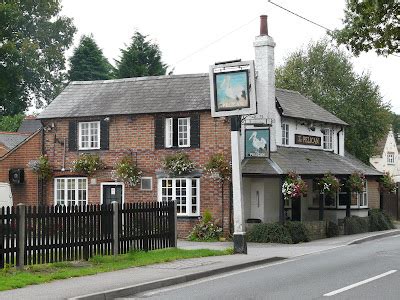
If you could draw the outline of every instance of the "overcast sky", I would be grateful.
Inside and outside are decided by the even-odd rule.
[[[273,37],[276,43],[275,54],[275,66],[281,65],[289,54],[299,48],[304,47],[312,40],[316,41],[326,35],[325,30],[287,13],[264,0],[241,1],[235,0],[209,0],[195,1],[173,0],[147,0],[143,1],[123,0],[106,1],[102,0],[62,0],[62,14],[73,18],[78,31],[75,38],[75,46],[82,34],[92,34],[106,57],[114,64],[114,60],[120,56],[120,49],[128,45],[135,30],[147,35],[161,47],[163,61],[173,68],[175,74],[206,73],[209,66],[215,62],[240,58],[244,60],[254,60],[253,40],[259,32],[259,15],[268,14],[269,35]],[[378,57],[373,51],[352,59],[357,72],[369,72],[372,78],[380,87],[384,100],[391,102],[393,111],[400,113],[400,99],[398,91],[400,63],[400,57]],[[341,28],[345,0],[275,0],[273,1],[328,28]],[[71,49],[66,55],[73,54]]]

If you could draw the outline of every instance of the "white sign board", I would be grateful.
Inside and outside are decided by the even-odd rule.
[[[254,70],[254,61],[245,61],[243,62],[236,62],[223,64],[219,64],[210,66],[210,88],[211,108],[212,116],[217,117],[254,114],[257,112],[256,101],[256,94]]]

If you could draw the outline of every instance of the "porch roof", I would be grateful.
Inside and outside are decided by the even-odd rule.
[[[264,159],[260,158],[254,159],[245,159],[242,164],[242,171],[243,175],[256,175],[275,176],[288,173],[292,171],[302,175],[321,175],[330,172],[337,175],[348,175],[356,171],[358,171],[368,176],[379,176],[383,174],[372,167],[365,164],[353,156],[345,152],[345,157],[327,151],[290,147],[278,147],[277,152],[271,152],[270,159]]]

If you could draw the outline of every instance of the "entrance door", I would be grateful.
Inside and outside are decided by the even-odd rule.
[[[103,184],[102,187],[102,193],[103,197],[102,202],[104,204],[110,204],[115,201],[116,201],[120,204],[122,204],[123,200],[123,188],[122,184]]]
[[[251,186],[251,214],[250,218],[253,219],[258,219],[264,222],[264,185],[261,181],[261,183],[257,182],[258,183],[252,183]]]
[[[301,221],[301,199],[300,197],[298,198],[293,198],[292,201],[292,221]]]

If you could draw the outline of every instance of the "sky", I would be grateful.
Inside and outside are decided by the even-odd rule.
[[[295,50],[306,47],[310,41],[316,41],[326,36],[326,31],[286,12],[263,0],[240,1],[236,0],[209,0],[195,1],[173,0],[148,0],[144,1],[130,0],[62,0],[62,14],[73,18],[78,31],[75,37],[74,46],[78,44],[81,34],[92,34],[105,55],[113,65],[120,56],[120,50],[128,45],[133,34],[136,30],[143,34],[148,35],[150,39],[159,44],[163,60],[175,74],[207,73],[210,65],[217,62],[235,59],[250,60],[254,59],[253,41],[259,30],[259,15],[268,15],[269,35],[273,37],[276,43],[275,52],[275,66],[282,65],[286,57]],[[393,56],[379,57],[373,51],[352,58],[355,70],[359,73],[368,72],[375,83],[379,85],[384,101],[391,103],[393,111],[400,114],[400,98],[398,92],[400,57]],[[274,0],[274,2],[322,25],[330,29],[341,28],[344,15],[345,0]],[[72,46],[67,55],[72,56]]]

